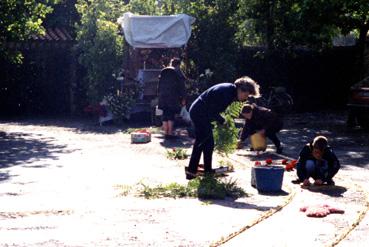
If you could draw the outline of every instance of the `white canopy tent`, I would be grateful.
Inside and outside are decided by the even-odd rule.
[[[123,16],[118,19],[118,23],[122,26],[126,40],[133,48],[178,48],[186,45],[191,35],[191,25],[196,19],[186,14],[171,15],[169,16],[155,16],[135,15],[129,12],[123,14]]]

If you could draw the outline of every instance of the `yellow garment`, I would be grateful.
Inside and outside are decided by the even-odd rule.
[[[251,145],[255,152],[256,151],[265,151],[267,146],[266,138],[265,135],[262,135],[258,133],[256,133],[250,136]]]

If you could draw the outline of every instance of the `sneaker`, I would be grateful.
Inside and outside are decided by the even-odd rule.
[[[185,169],[186,179],[189,180],[193,179],[197,177],[197,174],[192,172],[188,171],[188,167],[185,167]]]
[[[187,171],[184,173],[186,174],[186,178],[187,180],[191,180],[197,177],[198,176],[194,173]]]
[[[278,154],[282,154],[283,152],[283,147],[281,146],[276,148],[276,153]]]

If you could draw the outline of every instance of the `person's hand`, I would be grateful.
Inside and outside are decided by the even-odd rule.
[[[261,135],[265,135],[265,129],[263,129],[257,132]]]
[[[186,101],[187,100],[183,99],[181,101],[181,106],[186,106]]]
[[[313,182],[315,183],[313,184],[319,186],[323,184],[323,181],[321,179],[317,179]]]
[[[244,144],[240,139],[237,143],[237,149],[242,149],[244,146]]]

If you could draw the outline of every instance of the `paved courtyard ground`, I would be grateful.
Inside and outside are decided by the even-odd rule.
[[[244,149],[230,156],[237,171],[231,174],[246,191],[247,197],[236,200],[215,201],[203,201],[196,199],[156,199],[148,200],[131,193],[122,196],[122,187],[136,187],[140,184],[153,185],[175,182],[185,184],[184,167],[188,161],[174,161],[166,158],[166,148],[181,147],[191,149],[191,139],[183,138],[175,142],[165,142],[159,134],[155,134],[150,144],[132,145],[128,134],[118,127],[101,127],[85,121],[58,120],[1,121],[0,127],[0,246],[206,246],[213,245],[244,246],[250,244],[261,246],[311,246],[365,246],[369,241],[368,191],[369,177],[369,133],[362,130],[345,131],[345,114],[335,113],[297,114],[287,117],[281,139],[285,146],[285,156],[296,158],[300,148],[316,134],[328,135],[343,165],[342,169],[336,177],[336,187],[315,188],[304,190],[290,182],[294,177],[295,173],[286,173],[283,186],[284,193],[277,195],[262,195],[250,186],[250,169],[254,161],[271,157],[280,161],[283,157],[274,155],[272,145],[265,153],[258,156]],[[299,211],[300,207],[317,203],[326,203],[345,209],[344,215],[330,215],[322,219],[309,218]]]

